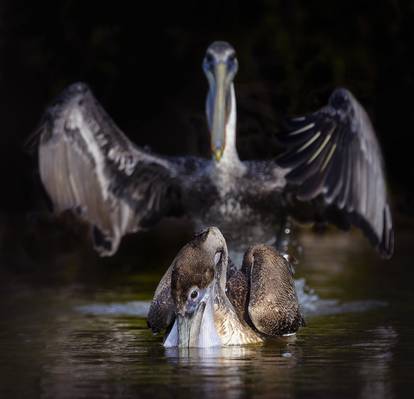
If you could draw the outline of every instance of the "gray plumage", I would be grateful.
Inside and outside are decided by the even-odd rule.
[[[207,118],[211,131],[213,156],[211,160],[194,157],[166,157],[150,153],[134,145],[120,130],[103,109],[85,84],[78,83],[68,87],[47,111],[40,130],[39,165],[41,179],[52,201],[56,212],[72,209],[90,224],[95,247],[101,255],[112,255],[117,249],[123,235],[154,226],[164,216],[189,216],[198,230],[212,224],[219,226],[237,251],[257,242],[273,242],[278,226],[289,216],[301,220],[315,222],[330,222],[345,230],[354,225],[360,228],[384,257],[390,257],[393,252],[393,228],[380,149],[372,126],[366,113],[350,92],[340,89],[335,91],[326,107],[310,115],[293,119],[291,129],[278,136],[287,149],[281,158],[264,161],[240,161],[236,147],[236,101],[232,81],[238,66],[234,50],[227,42],[215,42],[208,48],[203,65],[210,87],[206,102]]]
[[[338,223],[347,229],[352,224],[361,228],[384,257],[391,257],[394,247],[394,237],[390,207],[388,200],[383,163],[380,148],[372,125],[366,112],[352,94],[347,89],[336,89],[330,98],[329,104],[318,111],[304,117],[292,119],[292,129],[279,137],[281,142],[287,146],[287,152],[278,159],[278,165],[290,169],[285,177],[293,197],[302,202],[316,201],[315,211],[320,218]]]
[[[96,249],[103,255],[111,255],[117,250],[122,236],[151,225],[166,214],[179,212],[177,176],[185,176],[189,168],[198,167],[196,160],[169,159],[152,155],[134,145],[118,128],[99,104],[85,84],[78,83],[69,87],[48,110],[42,124],[39,151],[39,165],[41,179],[52,200],[56,212],[72,209],[93,226],[93,236]]]

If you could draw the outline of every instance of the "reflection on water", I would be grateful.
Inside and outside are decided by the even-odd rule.
[[[196,349],[166,349],[166,356],[169,361],[180,369],[188,371],[181,374],[181,378],[184,384],[191,378],[193,382],[192,388],[206,394],[213,394],[228,398],[239,397],[247,393],[254,393],[259,396],[262,389],[267,390],[272,387],[276,387],[283,383],[291,373],[297,361],[296,356],[292,355],[293,349],[284,344],[273,343],[273,345],[267,346]]]
[[[132,302],[120,303],[94,304],[84,305],[78,306],[76,309],[80,312],[87,314],[99,316],[108,315],[114,315],[123,316],[127,315],[145,318],[148,313],[150,305],[150,301],[130,301]]]
[[[50,277],[50,268],[45,275],[40,272],[22,273],[3,272],[0,298],[0,397],[84,398],[103,397],[113,398],[136,397],[221,397],[225,398],[254,397],[335,397],[386,398],[401,397],[406,391],[411,392],[414,348],[414,323],[411,319],[414,303],[412,258],[409,251],[411,239],[407,239],[407,246],[400,245],[397,257],[392,262],[382,262],[354,236],[337,235],[329,239],[316,236],[303,236],[304,257],[297,269],[297,286],[308,323],[294,339],[272,341],[259,346],[181,350],[162,348],[162,336],[153,336],[146,326],[145,315],[154,289],[169,260],[170,253],[159,253],[159,267],[127,268],[128,259],[120,257],[116,266],[104,262],[86,276],[73,275],[73,256],[67,270],[59,262],[58,281],[45,283]]]
[[[369,336],[372,337],[369,341],[354,344],[354,346],[365,348],[369,348],[369,356],[362,360],[359,371],[360,374],[364,380],[364,384],[361,390],[360,397],[363,398],[370,396],[380,398],[387,398],[392,397],[392,380],[391,369],[393,357],[393,351],[398,339],[398,335],[392,326],[379,326],[369,332]]]

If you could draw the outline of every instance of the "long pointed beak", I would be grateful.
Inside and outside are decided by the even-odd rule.
[[[185,315],[177,314],[178,326],[178,347],[197,347],[199,339],[202,321],[206,304],[205,302],[201,302],[197,309],[193,315]]]
[[[226,64],[219,62],[221,63],[216,64],[214,69],[215,81],[215,88],[212,121],[211,144],[212,153],[217,162],[220,160],[223,154],[226,142],[225,126],[226,124],[226,106],[227,76],[227,68]]]

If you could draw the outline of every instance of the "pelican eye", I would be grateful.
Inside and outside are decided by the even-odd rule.
[[[196,299],[198,295],[198,291],[197,290],[193,290],[190,295],[191,299]]]
[[[231,53],[233,54],[229,55],[228,59],[228,63],[233,64],[234,64],[235,60],[236,60],[236,56],[235,53]]]
[[[214,62],[214,58],[212,54],[211,53],[207,53],[205,56],[205,61],[208,66],[211,66]]]

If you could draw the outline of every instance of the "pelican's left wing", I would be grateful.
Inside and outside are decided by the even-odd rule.
[[[173,210],[178,210],[180,206],[180,185],[177,178],[181,171],[181,167],[177,162],[150,154],[134,145],[112,121],[85,84],[77,83],[67,88],[47,111],[40,129],[39,158],[40,177],[45,188],[53,203],[54,211],[74,210],[91,225],[96,250],[102,255],[112,255],[117,249],[123,235],[147,226]]]
[[[174,260],[162,278],[157,287],[147,316],[147,322],[148,326],[152,331],[153,333],[157,333],[169,327],[175,319],[175,305],[171,293],[171,278],[173,266],[175,262],[175,258]]]
[[[312,220],[327,220],[345,228],[354,225],[360,228],[384,257],[391,257],[394,249],[394,233],[381,152],[375,133],[367,113],[351,93],[344,89],[336,89],[331,96],[328,105],[309,115],[291,119],[291,129],[278,138],[288,148],[277,161],[278,165],[288,171],[285,177],[287,184],[285,192],[288,199],[305,203],[313,210]]]
[[[247,307],[248,315],[255,328],[261,333],[272,337],[287,335],[295,333],[305,323],[301,313],[296,292],[292,273],[292,269],[287,260],[282,256],[273,248],[266,245],[261,244],[250,247],[244,256],[242,270],[247,277],[248,281],[248,300]]]

